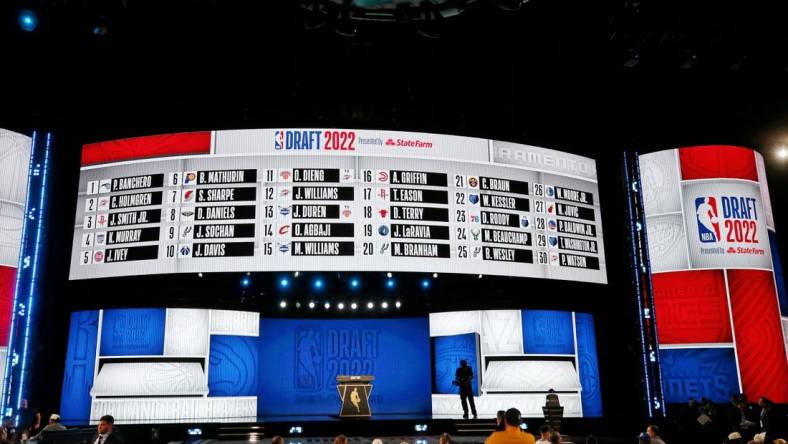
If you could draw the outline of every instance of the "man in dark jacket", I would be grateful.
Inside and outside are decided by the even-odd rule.
[[[472,380],[473,378],[473,370],[468,364],[466,360],[460,360],[460,367],[456,370],[454,383],[459,386],[460,396],[464,414],[463,415],[464,420],[468,418],[468,407],[467,403],[469,400],[473,418],[477,419],[477,414],[473,394]]]
[[[110,415],[105,415],[100,418],[97,431],[91,439],[88,444],[123,444],[123,441],[117,433],[113,433],[114,425],[114,418]]]

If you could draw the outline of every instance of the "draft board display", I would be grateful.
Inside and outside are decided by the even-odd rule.
[[[248,271],[424,271],[530,277],[606,283],[606,274],[596,166],[592,159],[548,149],[493,140],[432,134],[361,130],[302,129],[263,129],[185,133],[127,139],[84,145],[70,266],[70,280],[165,273]]]

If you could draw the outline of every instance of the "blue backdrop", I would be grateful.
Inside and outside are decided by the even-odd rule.
[[[95,366],[99,311],[87,311],[73,312],[71,317],[61,401],[60,415],[64,424],[85,424],[89,418],[91,402],[90,390],[93,384]]]
[[[474,377],[472,383],[474,396],[479,396],[478,385],[479,375],[477,337],[477,333],[464,334],[438,337],[433,338],[434,354],[435,394],[459,394],[459,386],[451,384],[455,379],[455,373],[461,359],[467,360],[474,373]]]
[[[163,356],[166,309],[162,308],[138,308],[136,309],[116,309],[104,310],[102,321],[100,352],[100,356]]]
[[[525,354],[564,354],[571,355],[575,354],[572,319],[572,312],[564,311],[534,310],[522,310],[522,326]]]
[[[355,375],[371,374],[376,378],[369,403],[374,414],[431,414],[431,379],[428,319],[424,318],[327,320],[323,319],[261,319],[259,344],[258,415],[337,415],[340,407],[335,378],[338,374]]]
[[[738,378],[735,362],[734,352],[732,348],[699,348],[695,349],[661,349],[660,353],[664,392],[666,403],[686,403],[688,399],[704,397],[716,402],[727,403],[732,394],[739,393]]]

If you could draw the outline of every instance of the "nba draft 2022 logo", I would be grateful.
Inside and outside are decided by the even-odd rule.
[[[375,367],[375,362],[379,355],[379,330],[372,328],[325,328],[297,328],[295,335],[295,389],[300,392],[315,392],[334,389],[336,375],[374,375]]]
[[[755,244],[759,243],[758,230],[758,212],[756,206],[756,201],[755,197],[733,196],[720,196],[719,200],[713,196],[703,196],[695,198],[695,206],[699,240],[704,243],[717,243],[721,242],[734,243]],[[726,252],[734,254],[737,250],[731,248]]]

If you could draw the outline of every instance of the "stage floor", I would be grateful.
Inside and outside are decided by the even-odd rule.
[[[380,437],[384,444],[439,444],[439,436],[395,436],[393,437]],[[173,441],[168,444],[243,444],[251,442],[267,443],[271,444],[271,438],[261,438],[257,440],[252,439],[232,441],[211,439],[205,440]],[[285,439],[285,444],[334,444],[334,437],[313,437],[295,438],[289,437]],[[453,436],[451,442],[461,444],[482,444],[487,439],[489,435],[482,436]],[[585,444],[585,437],[563,436],[562,444]],[[630,440],[598,437],[599,443],[608,444],[620,444],[632,442]],[[349,444],[370,444],[374,438],[361,438],[348,437]]]

